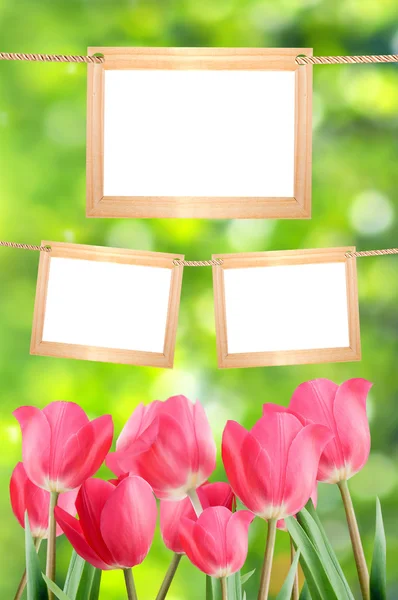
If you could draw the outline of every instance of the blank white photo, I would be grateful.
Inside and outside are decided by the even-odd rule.
[[[349,323],[347,295],[346,266],[344,262],[334,263],[306,264],[249,268],[225,269],[224,274],[228,354],[259,352],[269,352],[349,347]]]
[[[51,258],[50,265],[43,333],[43,341],[64,343],[115,349],[162,353],[164,348],[171,279],[171,269],[66,258]]]

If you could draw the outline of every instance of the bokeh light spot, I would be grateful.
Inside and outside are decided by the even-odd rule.
[[[394,217],[394,211],[389,198],[378,191],[374,190],[369,190],[363,192],[356,197],[352,203],[350,211],[350,220],[353,228],[360,234],[370,236],[378,234],[386,230],[393,225]]]

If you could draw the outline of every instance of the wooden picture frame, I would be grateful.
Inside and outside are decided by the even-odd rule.
[[[299,54],[312,55],[312,48],[130,48],[106,47],[89,47],[88,54],[102,53],[105,59],[102,64],[88,64],[87,154],[87,217],[142,218],[272,218],[307,219],[311,217],[312,126],[312,65],[299,65],[294,61]],[[158,70],[179,71],[183,70],[232,71],[291,71],[295,73],[294,145],[292,160],[294,167],[294,192],[292,196],[281,197],[227,196],[128,196],[104,195],[104,82],[106,72],[114,70]],[[250,107],[242,107],[242,115],[250,113]]]
[[[222,259],[222,266],[213,266],[213,276],[218,364],[219,368],[232,368],[289,365],[310,364],[328,362],[356,361],[361,360],[360,331],[357,280],[356,259],[351,257],[347,257],[346,253],[355,251],[354,246],[324,249],[280,251],[221,255],[214,255],[213,258]],[[345,278],[347,293],[347,311],[349,344],[345,347],[322,348],[298,350],[283,350],[258,352],[228,353],[228,328],[226,312],[226,300],[224,274],[227,270],[232,269],[281,266],[290,265],[315,265],[320,263],[345,263]],[[291,302],[296,302],[293,294]],[[298,289],[297,294],[302,292]]]
[[[51,252],[42,252],[40,256],[34,313],[30,352],[35,355],[47,356],[136,365],[169,368],[173,367],[175,345],[183,272],[183,268],[176,268],[172,260],[177,258],[184,259],[183,255],[121,249],[84,245],[43,241],[42,245],[51,246]],[[50,341],[43,340],[51,261],[56,258],[76,259],[78,261],[92,261],[106,263],[117,263],[121,265],[136,265],[148,267],[158,267],[172,270],[171,274],[163,352],[159,352],[119,349]],[[109,312],[118,311],[118,306],[109,306]]]

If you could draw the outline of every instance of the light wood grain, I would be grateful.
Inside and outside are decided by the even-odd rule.
[[[312,49],[308,48],[151,48],[89,47],[88,54],[102,53],[105,58],[105,63],[88,66],[87,150],[87,217],[104,218],[206,218],[222,219],[231,218],[277,218],[306,219],[311,217],[312,141],[312,65],[300,66],[294,61],[298,54],[312,55]],[[130,70],[134,69],[204,70],[241,70],[294,71],[296,75],[295,122],[295,156],[294,197],[257,197],[133,196],[125,197],[103,195],[104,126],[104,70]]]
[[[223,265],[213,267],[213,280],[218,364],[219,368],[239,368],[269,366],[312,364],[327,362],[334,362],[357,361],[361,359],[360,328],[356,263],[356,259],[346,257],[346,253],[355,251],[355,247],[338,247],[340,248],[312,249],[266,252],[229,254],[225,255],[221,254],[213,255],[213,259],[223,259]],[[228,326],[226,316],[226,307],[224,277],[224,271],[228,269],[307,264],[335,263],[344,262],[346,266],[347,298],[347,309],[349,325],[349,347],[333,348],[243,353],[228,354]]]
[[[173,264],[173,259],[184,259],[184,255],[111,248],[45,241],[42,245],[49,245],[53,249],[48,253],[42,252],[40,255],[30,352],[35,355],[49,356],[136,365],[169,368],[173,367],[183,272],[183,267],[176,268]],[[43,341],[43,334],[51,258],[57,258],[85,260],[166,268],[172,270],[163,353],[106,348],[64,343]],[[117,307],[110,307],[109,311],[117,310]]]

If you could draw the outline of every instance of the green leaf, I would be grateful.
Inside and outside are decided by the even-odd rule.
[[[309,500],[305,508],[311,516],[315,522],[321,534],[330,557],[346,588],[347,593],[350,599],[353,597],[348,583],[346,579],[343,571],[340,565],[336,555],[327,537],[325,530],[324,530],[318,515],[313,504],[312,500]]]
[[[285,522],[289,532],[295,544],[300,551],[300,563],[307,581],[311,596],[313,600],[342,600],[337,595],[330,581],[319,556],[312,542],[304,530],[294,517],[287,517]]]
[[[47,586],[55,595],[59,600],[72,600],[65,594],[66,593],[62,590],[52,581],[44,574],[42,574],[43,579],[45,582]]]
[[[304,584],[300,595],[299,600],[311,600],[311,596],[309,590],[307,582],[304,582]]]
[[[90,599],[91,592],[94,580],[94,576],[95,574],[96,568],[87,562],[86,562],[84,566],[83,572],[81,578],[79,587],[76,596],[76,600],[86,600]]]
[[[328,549],[325,539],[327,534],[323,535],[317,523],[307,510],[304,508],[297,515],[298,521],[311,541],[322,563],[324,569],[339,600],[354,600],[348,584],[341,569],[336,567],[338,563],[330,544]],[[334,556],[334,561],[331,556],[331,552]]]
[[[206,575],[206,600],[220,600],[222,599],[220,583],[218,579],[210,577],[211,576]]]
[[[99,598],[101,580],[102,572],[100,569],[95,569],[95,572],[92,585],[91,591],[90,600],[98,600]]]
[[[25,544],[26,562],[27,584],[27,600],[47,600],[48,596],[47,587],[43,579],[38,556],[31,533],[29,521],[27,511],[25,514]]]
[[[78,555],[75,551],[73,551],[70,562],[68,570],[64,587],[64,591],[71,600],[75,600],[76,596],[79,586],[85,564],[85,560]]]
[[[252,577],[255,572],[256,569],[253,569],[253,570],[249,572],[244,575],[242,575],[240,581],[241,579],[241,584],[243,585]]]
[[[290,600],[292,595],[293,588],[295,581],[298,565],[300,555],[300,551],[296,551],[295,555],[290,568],[288,574],[282,587],[278,595],[277,594],[276,600]]]
[[[239,571],[227,578],[227,584],[228,600],[242,600],[242,594],[241,575]],[[222,593],[221,588],[220,579],[212,577],[206,576],[206,600],[222,600]]]
[[[386,600],[387,596],[386,587],[386,540],[382,513],[379,498],[376,498],[376,528],[370,580],[370,594],[371,600]]]

